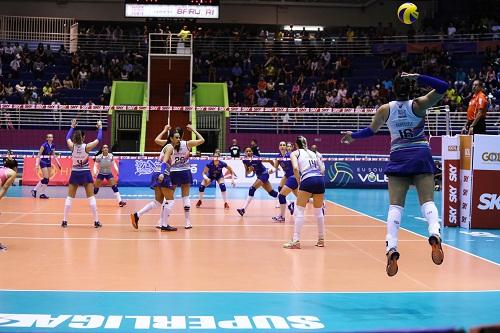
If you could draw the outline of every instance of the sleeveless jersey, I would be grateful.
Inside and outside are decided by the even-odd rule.
[[[414,114],[412,108],[413,100],[407,101],[391,101],[389,104],[390,108],[390,112],[387,123],[391,136],[391,152],[403,149],[414,148],[429,148],[429,144],[425,136],[424,130],[425,124],[425,119]]]
[[[171,164],[171,171],[177,171],[190,170],[190,165],[189,160],[190,154],[189,150],[187,146],[187,142],[183,140],[180,141],[180,147],[178,152],[174,147],[171,157],[170,166]]]
[[[299,172],[300,172],[301,181],[308,178],[316,176],[323,176],[320,169],[320,162],[319,160],[321,155],[306,149],[299,149],[297,156]]]
[[[90,170],[89,165],[89,155],[86,151],[86,144],[74,144],[73,150],[72,153],[72,171],[86,171]]]
[[[108,175],[112,174],[113,160],[113,155],[109,152],[107,156],[105,156],[101,154],[96,157],[96,163],[100,163],[99,173],[104,175]]]
[[[227,164],[223,161],[219,161],[218,165],[216,166],[214,162],[215,161],[212,161],[205,166],[208,168],[207,176],[210,178],[218,180],[219,179],[223,177],[223,168],[227,168]]]
[[[279,164],[284,171],[284,175],[285,177],[289,177],[293,176],[293,169],[291,161],[288,159],[290,159],[290,152],[286,152],[284,156],[280,153],[278,153],[276,157],[279,158],[284,158],[289,160],[281,160],[280,159]]]
[[[43,148],[42,155],[45,156],[52,155],[54,154],[55,146],[54,144],[49,144],[48,142],[44,142],[42,146]],[[41,162],[42,161],[46,163],[50,163],[51,159],[49,158],[41,158]]]

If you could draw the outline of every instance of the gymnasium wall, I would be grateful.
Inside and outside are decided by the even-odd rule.
[[[200,23],[275,24],[295,24],[339,26],[349,25],[354,26],[376,26],[378,22],[387,23],[392,22],[396,28],[407,29],[397,22],[396,9],[402,1],[385,1],[373,1],[365,8],[325,7],[317,6],[312,2],[310,6],[278,5],[258,5],[226,4],[221,0],[220,20],[199,20]],[[62,17],[75,18],[79,20],[112,21],[144,21],[139,19],[124,19],[124,0],[72,0],[68,1],[40,0],[10,1],[0,0],[0,6],[3,15]],[[431,17],[437,5],[438,0],[419,1],[419,10],[421,17]]]

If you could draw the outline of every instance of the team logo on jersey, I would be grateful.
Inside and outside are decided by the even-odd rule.
[[[344,187],[353,179],[353,171],[349,164],[344,162],[336,162],[331,165],[327,172],[329,179],[329,181],[333,183],[337,186]]]

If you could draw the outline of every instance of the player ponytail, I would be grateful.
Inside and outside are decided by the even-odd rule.
[[[297,147],[300,149],[307,149],[307,140],[306,138],[302,136],[298,136],[296,140]]]

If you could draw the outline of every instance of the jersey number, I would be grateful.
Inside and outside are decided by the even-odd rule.
[[[83,167],[85,164],[85,160],[78,160],[76,161],[77,165],[78,166]]]
[[[412,129],[407,129],[403,130],[399,130],[400,137],[404,139],[414,138],[413,137],[413,133]]]
[[[185,162],[185,157],[175,157],[174,162],[174,164],[184,164]]]
[[[309,160],[310,167],[318,168],[317,161],[318,160]]]

